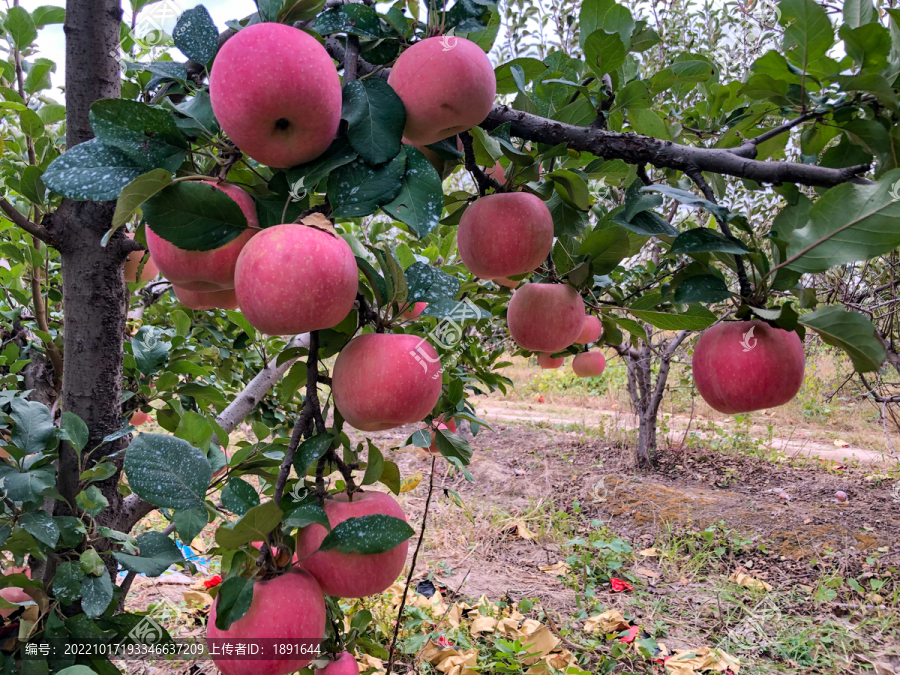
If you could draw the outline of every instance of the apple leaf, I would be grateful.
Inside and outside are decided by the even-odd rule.
[[[241,517],[252,508],[260,504],[259,496],[255,488],[241,478],[236,477],[229,480],[221,494],[222,506],[227,510]]]
[[[135,101],[124,99],[101,99],[91,105],[89,116],[92,128],[98,139],[108,146],[116,147],[140,165],[149,169],[160,168],[173,172],[179,168],[184,160],[187,144],[170,112]]]
[[[392,549],[406,541],[416,533],[405,520],[383,514],[374,514],[353,518],[349,518],[335,526],[322,542],[319,551],[335,550],[345,553],[354,553],[368,555],[383,553]]]
[[[183,440],[166,435],[141,433],[131,444],[125,453],[124,468],[131,489],[138,496],[156,506],[177,510],[203,507],[207,490],[212,474],[212,468],[204,453]]]
[[[701,227],[683,232],[676,237],[669,251],[672,254],[689,254],[701,252],[720,252],[736,254],[745,254],[751,252],[743,243],[736,239],[729,239],[709,228]]]
[[[329,434],[319,434],[306,440],[298,447],[294,457],[293,464],[298,476],[302,477],[306,475],[308,468],[325,454],[334,440],[334,437]]]
[[[144,217],[156,235],[185,250],[206,251],[221,247],[239,236],[248,226],[247,218],[237,203],[221,190],[205,182],[189,181],[173,183],[145,202],[143,208]]]
[[[444,457],[457,459],[462,465],[468,465],[471,459],[472,454],[472,450],[467,441],[448,429],[442,429],[438,428],[435,433],[435,440],[438,449]]]
[[[237,522],[220,526],[215,537],[217,544],[225,548],[234,549],[254,541],[264,541],[267,535],[275,529],[281,520],[283,513],[279,506],[272,500],[249,509]]]
[[[170,184],[172,180],[171,174],[166,169],[156,169],[137,177],[122,190],[118,198],[112,224],[112,231],[126,224],[134,215],[137,210],[150,198]]]
[[[400,149],[403,130],[406,120],[406,112],[402,101],[387,82],[380,78],[371,78],[364,80],[354,80],[346,84],[343,89],[342,118],[348,122],[347,136],[352,147],[368,164],[379,165],[396,156]]]
[[[112,552],[113,557],[127,570],[150,577],[157,577],[167,570],[171,565],[184,560],[184,556],[173,540],[161,532],[154,532],[150,531],[137,537],[137,545],[140,551],[139,555],[131,555],[119,552]]]
[[[360,158],[342,167],[330,174],[327,189],[327,197],[334,209],[333,214],[334,219],[359,217],[373,214],[379,207],[392,201],[402,189],[400,184],[406,168],[406,155],[402,147],[395,157],[385,164],[376,168],[370,166]]]
[[[443,298],[455,299],[460,287],[460,281],[442,271],[422,262],[417,262],[408,267],[405,273],[409,295],[408,296],[408,303],[423,302],[434,302]]]
[[[363,4],[347,4],[337,7],[330,8],[318,16],[311,28],[321,35],[325,35],[343,32],[361,37],[377,39],[383,37],[378,14],[374,8]]]
[[[799,323],[817,332],[824,343],[840,348],[848,354],[857,372],[874,372],[880,368],[886,357],[885,347],[877,335],[875,327],[869,319],[861,314],[849,311],[837,306],[826,306],[814,312],[802,316],[798,319]]]
[[[424,155],[416,148],[406,147],[407,165],[402,181],[400,193],[389,203],[383,206],[383,211],[393,218],[408,225],[418,238],[422,239],[432,231],[439,223],[444,204],[442,182],[440,176]]]
[[[81,588],[81,599],[82,609],[88,618],[96,618],[104,613],[113,599],[113,585],[108,572],[106,569],[100,577],[87,575],[82,579]]]
[[[202,4],[182,13],[172,33],[174,44],[186,57],[198,63],[205,65],[209,63],[215,55],[218,49],[218,31],[208,11]]]
[[[291,511],[284,521],[284,525],[288,527],[302,528],[314,523],[319,524],[330,530],[330,524],[326,513],[322,507],[314,503],[303,504]]]
[[[221,630],[228,630],[233,622],[237,621],[245,615],[252,605],[254,580],[240,577],[230,577],[221,584],[216,599],[216,627]]]
[[[97,137],[78,145],[59,156],[48,166],[42,178],[46,186],[58,194],[76,200],[111,201],[117,199],[123,188],[147,170],[117,148],[104,145]]]
[[[11,410],[10,415],[13,425],[10,441],[20,450],[26,454],[33,454],[44,451],[56,435],[57,431],[50,410],[42,403],[19,398],[13,398],[10,403]]]
[[[673,301],[679,303],[692,303],[696,302],[713,303],[721,301],[731,297],[731,293],[725,283],[720,277],[713,274],[701,274],[685,278],[676,287],[673,296]]]
[[[78,561],[65,561],[60,564],[55,574],[52,586],[54,597],[64,604],[70,604],[81,598],[81,584],[85,574]]]
[[[174,514],[173,521],[176,527],[177,534],[184,543],[189,544],[196,538],[208,523],[209,515],[205,508],[192,508],[178,511]]]

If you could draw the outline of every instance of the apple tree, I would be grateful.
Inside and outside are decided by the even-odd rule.
[[[602,372],[602,348],[627,360],[630,393],[641,423],[636,452],[638,465],[652,468],[657,451],[656,421],[672,360],[694,336],[696,388],[714,407],[731,412],[782,404],[803,371],[802,339],[810,333],[845,351],[882,405],[897,403],[876,382],[886,358],[897,368],[897,322],[877,308],[896,304],[896,250],[900,244],[900,159],[896,153],[900,14],[851,0],[837,17],[813,0],[758,6],[756,48],[740,43],[746,70],[735,67],[714,43],[735,33],[704,34],[690,16],[606,0],[560,3],[551,17],[542,5],[459,0],[448,7],[299,0],[267,0],[220,34],[203,5],[182,13],[172,33],[141,41],[132,31],[145,3],[135,3],[129,24],[115,0],[72,0],[65,9],[11,7],[2,20],[10,57],[0,62],[4,142],[2,362],[4,430],[2,548],[20,571],[2,577],[15,649],[2,653],[4,672],[117,672],[105,655],[25,659],[25,647],[41,640],[127,640],[143,616],[123,610],[135,575],[157,576],[174,564],[188,565],[177,545],[212,527],[222,571],[207,636],[324,640],[327,653],[363,651],[393,664],[404,657],[397,643],[377,644],[359,624],[344,633],[336,597],[362,597],[383,591],[401,574],[411,549],[410,583],[427,522],[416,532],[393,497],[404,488],[398,465],[371,441],[351,443],[349,426],[364,434],[413,423],[407,443],[433,452],[427,504],[431,503],[437,461],[470,479],[471,446],[455,429],[464,421],[475,435],[485,426],[468,398],[510,385],[501,372],[508,354],[575,355],[592,375]],[[54,64],[34,54],[38,28],[63,20],[66,37],[65,108],[47,94]],[[276,600],[303,611],[304,621],[267,622],[260,607]],[[131,532],[153,510],[171,523],[162,531]],[[256,440],[233,443],[229,434],[246,420]],[[270,665],[274,674],[306,668],[309,658]],[[165,433],[139,433],[136,426],[149,412]],[[603,332],[582,337],[588,315]],[[244,672],[232,661],[219,661],[223,673]],[[832,293],[846,279],[855,290]]]

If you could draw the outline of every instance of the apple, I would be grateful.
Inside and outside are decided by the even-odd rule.
[[[496,80],[491,62],[483,50],[472,41],[454,36],[440,36],[418,41],[400,55],[390,72],[388,82],[403,102],[407,114],[404,135],[412,144],[429,145],[480,124],[490,114],[496,92]]]
[[[297,538],[297,557],[300,566],[314,576],[325,594],[345,598],[361,598],[383,592],[394,583],[404,567],[408,550],[408,540],[389,550],[378,554],[344,553],[334,550],[316,552],[327,534],[326,528],[318,524],[312,524],[299,531]],[[348,519],[377,514],[383,514],[407,520],[403,510],[393,497],[384,493],[371,491],[353,494],[352,499],[342,492],[324,503],[324,508],[331,528]]]
[[[454,419],[450,418],[446,423],[441,423],[438,425],[438,429],[443,429],[448,430],[455,434],[457,431],[457,426]],[[433,431],[431,435],[432,439],[432,443],[428,451],[432,454],[440,454],[436,441],[436,433]]]
[[[211,190],[221,190],[238,204],[248,221],[248,228],[234,239],[219,248],[207,251],[190,251],[182,249],[156,235],[148,225],[146,229],[146,237],[151,256],[164,277],[175,286],[192,291],[214,291],[234,288],[235,265],[242,249],[250,239],[260,231],[253,199],[243,190],[233,185],[211,181],[199,181],[209,185]]]
[[[341,82],[334,63],[323,46],[309,34],[294,27],[272,22],[248,26],[229,39],[220,49],[214,60],[209,79],[210,99],[214,113],[224,132],[239,149],[256,161],[271,167],[286,168],[311,161],[323,153],[334,139],[339,127],[342,103]]]
[[[580,378],[593,377],[599,377],[605,371],[606,361],[604,354],[598,351],[580,353],[575,356],[572,363],[572,368],[575,374]]]
[[[348,652],[344,651],[335,660],[331,662],[321,671],[321,675],[359,675],[359,666],[353,655]]]
[[[335,405],[349,424],[360,431],[380,431],[420,421],[430,413],[441,395],[442,371],[440,360],[434,347],[423,338],[414,335],[370,333],[354,338],[342,350],[336,359],[333,371],[332,384]]]
[[[127,256],[125,265],[124,274],[125,281],[131,283],[136,283],[138,280],[138,272],[142,259],[144,263],[140,278],[141,282],[148,281],[154,278],[159,274],[159,270],[153,261],[151,256],[146,252],[134,251]],[[135,235],[132,233],[125,233],[128,238],[133,239]]]
[[[408,306],[398,317],[399,319],[406,320],[415,318],[422,314],[427,305],[427,302],[415,302],[413,306]]]
[[[291,335],[333,327],[342,321],[353,308],[358,289],[358,270],[353,251],[342,237],[320,229],[299,224],[282,224],[262,230],[242,251],[235,270],[235,289],[239,305],[246,319],[262,333],[269,335]]]
[[[26,602],[34,602],[33,598],[25,592],[23,588],[16,586],[9,586],[0,590],[0,597],[9,602],[18,604]],[[31,571],[28,566],[16,567],[7,567],[3,572],[3,576],[22,573],[30,579],[31,577]],[[9,609],[0,609],[0,618],[5,620],[19,608],[11,608]]]
[[[140,410],[135,410],[132,414],[129,421],[131,425],[136,426],[142,425],[151,419],[149,414]]]
[[[513,339],[522,349],[538,352],[554,352],[562,350],[573,344],[583,328],[585,312],[583,300],[576,290],[566,284],[552,284],[530,283],[515,291],[509,303],[507,314],[508,328]]]
[[[537,355],[537,359],[538,363],[542,369],[555,369],[560,367],[564,362],[564,357],[554,358],[552,357],[551,353],[539,352]]]
[[[702,398],[714,409],[725,414],[743,413],[783,405],[795,397],[804,381],[805,357],[803,345],[797,333],[772,327],[758,319],[747,322],[724,322],[706,330],[695,344],[692,365],[694,382]]]
[[[582,330],[575,342],[579,344],[590,344],[595,342],[599,339],[603,332],[603,328],[600,319],[596,316],[586,314]]]
[[[504,277],[493,278],[493,282],[497,284],[508,288],[513,289],[517,288],[522,282],[521,280],[517,281]]]
[[[499,162],[496,162],[494,167],[485,170],[485,174],[489,177],[497,181],[500,185],[504,184],[506,179],[505,172],[502,166]]]
[[[457,234],[459,254],[466,267],[476,276],[482,278],[510,277],[530,272],[542,264],[550,252],[553,242],[553,220],[548,208],[540,198],[528,192],[493,194],[479,199],[466,209],[460,221]]]
[[[234,289],[229,289],[213,291],[190,291],[173,285],[173,290],[180,303],[189,309],[198,310],[222,309],[233,310],[239,307]]]
[[[295,570],[269,580],[256,582],[253,587],[253,598],[249,609],[243,617],[232,623],[226,632],[215,626],[218,598],[211,608],[207,622],[207,638],[238,640],[280,640],[315,641],[317,645],[324,635],[326,615],[323,593],[314,578],[306,571]],[[221,656],[212,658],[222,675],[285,675],[304,668],[313,660],[314,653],[291,659],[228,659]],[[273,645],[266,645],[263,649],[273,650]]]

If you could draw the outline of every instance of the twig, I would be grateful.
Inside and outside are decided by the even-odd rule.
[[[463,580],[453,593],[454,596],[458,596],[462,588],[468,581],[472,569],[471,566],[464,576]],[[448,604],[447,608],[432,632],[436,632],[438,628],[442,625],[453,605]],[[414,658],[414,662],[419,660],[428,643],[426,643]]]
[[[15,208],[7,199],[0,197],[0,208],[12,222],[33,236],[52,246],[54,245],[53,239],[49,232],[41,225],[30,220]]]
[[[403,593],[398,611],[396,623],[392,639],[389,650],[389,657],[386,675],[391,675],[395,654],[395,649],[400,629],[404,608],[405,610],[406,599],[414,572],[416,563],[425,535],[428,514],[434,486],[435,467],[436,457],[432,459],[431,472],[429,482],[429,488],[424,509],[422,525],[417,545],[412,558]]]
[[[358,67],[360,47],[359,37],[353,35],[348,35],[344,63],[344,84],[357,79],[358,75]]]
[[[489,188],[501,193],[503,189],[499,182],[487,175],[477,164],[474,152],[472,136],[467,132],[462,132],[459,135],[463,145],[466,170],[471,173],[477,184],[480,196],[484,196]]]

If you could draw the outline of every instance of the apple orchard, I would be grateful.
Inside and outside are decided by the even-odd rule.
[[[390,673],[412,657],[397,646],[400,616],[389,645],[370,640],[362,623],[347,629],[339,600],[370,597],[413,577],[439,466],[471,481],[469,438],[485,426],[469,398],[511,386],[503,371],[512,356],[534,356],[542,368],[570,368],[578,378],[602,378],[608,357],[623,358],[639,428],[633,449],[637,470],[652,471],[658,458],[657,419],[675,354],[691,362],[692,387],[716,411],[732,415],[784,405],[796,396],[804,380],[805,344],[814,338],[845,352],[882,411],[898,402],[880,384],[889,367],[900,372],[896,320],[880,320],[864,303],[893,297],[900,232],[899,80],[900,12],[850,0],[836,14],[813,0],[783,0],[768,16],[758,56],[740,70],[696,47],[671,48],[640,3],[588,0],[575,5],[557,49],[497,59],[502,10],[488,0],[458,0],[449,6],[310,0],[258,0],[258,11],[219,31],[202,5],[183,12],[171,33],[152,43],[133,34],[142,1],[125,23],[118,0],[70,0],[66,8],[11,6],[2,19],[9,57],[2,61],[3,137],[3,375],[2,548],[9,564],[2,580],[5,618],[2,673],[118,673],[104,654],[26,658],[26,646],[47,639],[120,641],[132,635],[145,616],[123,609],[134,576],[156,577],[185,560],[181,549],[210,527],[222,573],[205,629],[207,638],[322,642],[319,652],[258,660],[215,657],[224,675],[284,675],[316,664],[327,675],[357,674],[359,654],[379,655]],[[396,499],[403,478],[396,463],[370,440],[353,445],[347,431],[378,432],[406,425],[409,444],[432,453],[425,516],[417,532]],[[63,22],[66,39],[65,107],[48,96],[53,62],[36,55],[38,29]],[[827,292],[836,269],[856,278],[861,297]],[[171,524],[158,532],[136,525],[155,510]],[[231,443],[230,433],[246,421],[258,440]],[[152,419],[161,433],[138,430]]]

